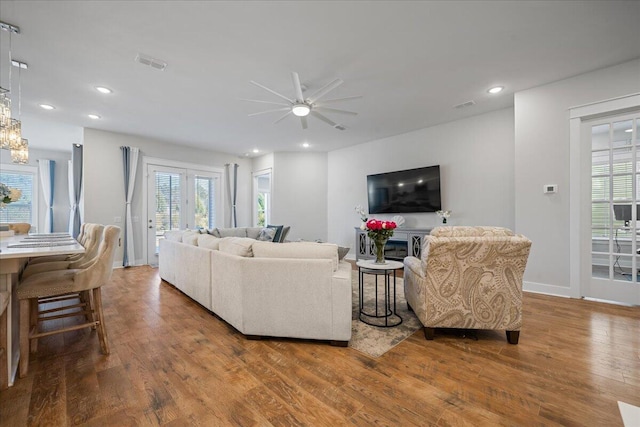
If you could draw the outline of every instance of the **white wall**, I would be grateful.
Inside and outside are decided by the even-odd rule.
[[[296,240],[301,239],[312,241],[319,239],[327,242],[327,153],[299,152],[280,152],[273,155],[272,216],[272,224],[292,226],[286,240]]]
[[[29,166],[38,167],[38,159],[45,159],[56,161],[55,168],[54,199],[53,207],[54,223],[54,232],[63,232],[68,230],[69,212],[68,183],[68,162],[71,157],[71,152],[38,149],[30,148],[29,153]],[[45,232],[44,225],[46,210],[44,195],[42,191],[39,174],[38,173],[37,180],[39,198],[38,203],[37,229],[31,231]],[[10,152],[7,150],[0,150],[0,163],[5,164],[11,164]]]
[[[82,222],[93,222],[112,225],[116,216],[124,217],[125,206],[124,201],[124,184],[122,158],[120,146],[139,147],[141,152],[136,178],[136,185],[132,202],[132,216],[138,216],[142,222],[133,222],[136,264],[142,262],[143,246],[143,228],[146,215],[142,210],[143,206],[142,197],[145,171],[142,170],[142,156],[159,158],[213,167],[223,168],[226,163],[238,163],[238,188],[237,211],[239,226],[249,226],[251,222],[251,161],[227,154],[182,146],[142,137],[92,129],[84,129],[84,182],[84,206],[85,216]],[[122,262],[122,248],[119,248],[116,258],[117,265]],[[223,188],[227,188],[223,178]],[[118,223],[117,226],[123,227],[123,223]]]
[[[515,204],[516,230],[530,238],[533,244],[525,275],[525,289],[570,296],[570,264],[569,227],[571,220],[569,210],[570,195],[569,190],[569,108],[634,93],[640,92],[640,59],[516,93],[515,98]],[[558,194],[545,195],[542,190],[544,184],[558,184]]]
[[[442,204],[443,209],[453,211],[449,222],[454,225],[493,225],[513,228],[515,223],[514,212],[514,146],[513,109],[509,108],[404,134],[330,152],[328,158],[328,241],[353,248],[355,243],[354,227],[359,226],[359,217],[354,211],[355,205],[367,206],[366,175],[371,174],[440,164]],[[439,218],[433,213],[403,214],[406,220],[404,227],[412,228],[431,227],[439,224]],[[392,216],[376,215],[378,219]]]

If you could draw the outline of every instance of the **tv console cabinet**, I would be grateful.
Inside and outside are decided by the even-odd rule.
[[[431,232],[432,228],[396,228],[394,232],[393,236],[389,239],[385,247],[385,259],[401,261],[407,256],[414,256],[420,258],[423,238]],[[362,230],[358,227],[355,227],[355,238],[356,260],[375,259],[375,247],[373,241],[368,237],[367,232]]]

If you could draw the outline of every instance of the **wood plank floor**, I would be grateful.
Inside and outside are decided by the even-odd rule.
[[[436,340],[427,342],[419,331],[377,360],[349,348],[332,347],[324,343],[293,340],[250,341],[169,285],[160,281],[155,268],[138,267],[115,270],[112,281],[102,289],[112,354],[102,356],[95,331],[77,331],[41,339],[38,352],[32,355],[29,375],[8,390],[0,392],[0,426],[78,425],[103,426],[203,425],[312,426],[361,425],[423,426],[430,425],[473,426],[522,425],[557,426],[622,426],[617,403],[618,399],[640,407],[640,309],[526,293],[524,299],[524,325],[518,346],[507,344],[504,332],[479,332],[477,341],[452,334],[436,333]]]

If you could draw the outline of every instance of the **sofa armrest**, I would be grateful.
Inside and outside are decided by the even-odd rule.
[[[414,275],[419,277],[424,278],[424,270],[423,265],[421,260],[417,258],[412,256],[407,256],[409,257],[405,257],[404,262],[405,276],[408,270]]]

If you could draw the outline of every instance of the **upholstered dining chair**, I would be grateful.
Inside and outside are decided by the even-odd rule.
[[[532,241],[521,235],[516,235],[509,229],[497,227],[437,227],[425,238],[420,259],[408,256],[404,260],[404,274],[405,294],[408,304],[423,325],[426,339],[433,340],[435,328],[506,330],[508,343],[517,344],[522,323],[522,283]]]
[[[29,260],[29,265],[33,265],[45,262],[60,261],[73,261],[85,255],[83,254],[73,254],[71,255],[56,255],[40,257],[35,257]],[[80,232],[76,240],[86,249],[88,236],[92,235],[91,230],[95,227],[100,227],[102,231],[104,226],[100,224],[86,223],[81,224]]]
[[[8,334],[8,327],[7,310],[9,299],[9,292],[0,292],[0,390],[6,389],[8,386],[8,381],[7,358],[8,358],[6,346]]]
[[[109,354],[109,347],[102,305],[101,287],[110,279],[113,268],[113,263],[120,233],[120,227],[108,225],[104,229],[104,235],[98,251],[98,255],[90,266],[82,269],[71,269],[52,271],[35,274],[19,284],[17,290],[17,295],[20,301],[20,348],[21,356],[19,364],[19,373],[20,379],[28,374],[29,353],[37,351],[37,339],[43,337],[63,332],[96,327],[103,354]],[[37,307],[39,298],[61,296],[74,293],[81,293],[86,304],[83,311],[78,311],[53,316],[39,315]],[[58,319],[73,316],[85,316],[85,322],[54,330],[39,332],[39,324],[48,320]]]
[[[65,259],[57,260],[53,259],[45,262],[29,263],[22,274],[22,280],[26,280],[30,276],[44,272],[57,270],[72,269],[82,269],[87,267],[94,260],[98,253],[99,246],[103,236],[104,225],[100,224],[86,224],[83,240],[83,245],[86,251],[78,257],[73,258],[69,256]]]

